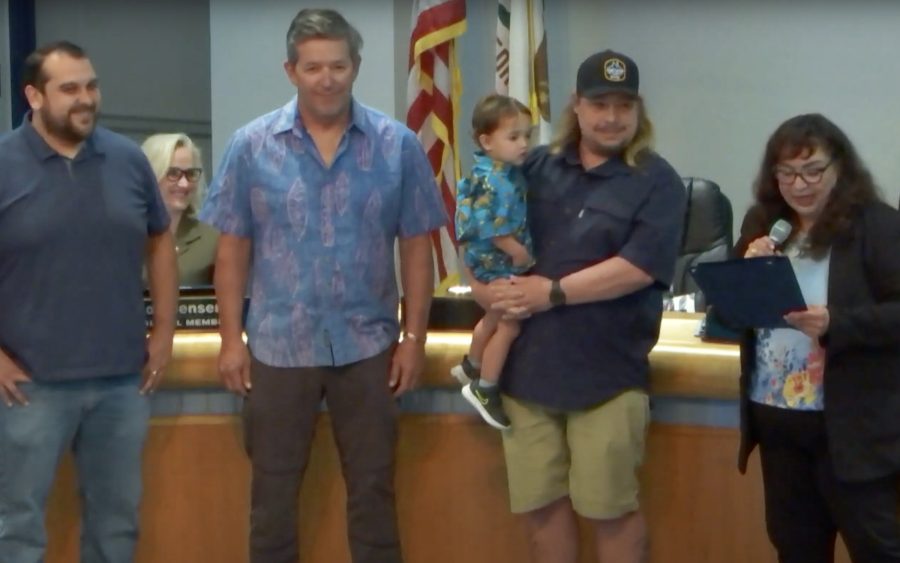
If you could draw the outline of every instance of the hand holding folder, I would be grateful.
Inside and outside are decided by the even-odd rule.
[[[789,259],[783,256],[767,256],[756,258],[742,258],[718,262],[701,263],[691,268],[691,273],[705,296],[707,304],[714,306],[720,318],[736,328],[789,328],[783,316],[792,311],[805,310],[807,307]]]

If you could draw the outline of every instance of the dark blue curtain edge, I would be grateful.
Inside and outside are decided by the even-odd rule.
[[[8,10],[9,36],[9,47],[10,59],[9,63],[10,75],[10,98],[11,102],[10,111],[11,124],[14,128],[19,124],[29,108],[21,86],[21,78],[25,59],[36,47],[35,0],[9,0]]]

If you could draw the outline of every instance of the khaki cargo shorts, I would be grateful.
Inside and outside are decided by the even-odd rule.
[[[503,433],[503,439],[512,513],[523,513],[538,509],[568,495],[576,512],[584,517],[594,519],[613,519],[637,510],[639,487],[637,471],[643,461],[647,430],[650,419],[648,395],[643,391],[629,390],[598,406],[582,411],[556,411],[531,403],[504,396],[504,407],[511,421],[511,429]]]

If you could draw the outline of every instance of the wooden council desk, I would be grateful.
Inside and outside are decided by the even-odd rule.
[[[755,455],[748,476],[740,476],[736,468],[739,355],[735,345],[703,343],[695,335],[701,315],[666,313],[659,341],[651,354],[653,417],[642,474],[642,501],[651,536],[652,563],[767,563],[777,561],[765,535],[760,471]],[[397,498],[400,529],[406,563],[522,563],[530,561],[522,521],[509,512],[500,434],[483,423],[461,398],[448,370],[467,349],[470,332],[438,329],[428,332],[426,373],[421,387],[402,400],[397,463]],[[178,332],[165,386],[154,399],[178,408],[159,408],[153,419],[145,452],[141,539],[136,560],[140,563],[240,563],[247,560],[249,466],[242,449],[237,401],[223,391],[215,371],[219,339],[216,332]],[[300,532],[302,560],[308,563],[349,563],[344,515],[345,493],[327,414],[321,415],[302,491]],[[50,531],[49,563],[77,561],[78,505],[71,462],[64,463],[52,494],[47,520]],[[224,409],[186,407],[226,405]],[[590,554],[579,563],[595,562]],[[837,561],[850,561],[843,552]]]

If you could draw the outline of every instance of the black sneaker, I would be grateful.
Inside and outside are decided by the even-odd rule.
[[[495,386],[487,389],[480,387],[476,382],[467,384],[462,388],[461,392],[468,402],[474,406],[485,421],[491,426],[497,429],[502,430],[508,429],[510,425],[510,421],[505,413],[503,409],[501,396],[498,387]]]
[[[472,365],[467,355],[465,355],[461,363],[451,368],[450,373],[461,385],[466,385],[478,379],[480,375],[480,370]]]

